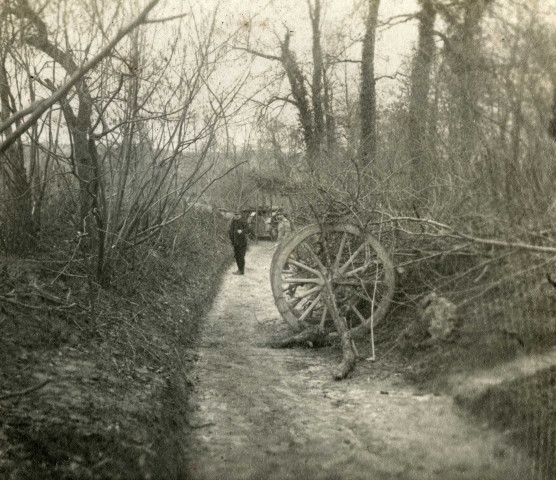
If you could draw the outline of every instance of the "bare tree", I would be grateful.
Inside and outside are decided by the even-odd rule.
[[[374,62],[376,38],[376,30],[378,19],[378,11],[381,0],[368,0],[367,8],[368,8],[365,21],[365,35],[363,40],[361,74],[360,107],[361,131],[359,156],[362,165],[366,166],[370,164],[375,160],[377,149],[377,116]]]
[[[325,150],[334,148],[335,123],[332,114],[332,97],[331,86],[326,76],[321,37],[322,4],[320,0],[307,0],[312,32],[312,67],[311,82],[308,82],[296,55],[291,46],[291,32],[287,29],[282,39],[279,40],[280,56],[258,51],[249,47],[239,46],[235,47],[259,57],[280,62],[289,83],[291,98],[286,98],[282,100],[295,106],[297,110],[306,148],[306,160],[310,172],[315,172]],[[308,88],[310,84],[310,95]]]
[[[209,81],[226,54],[227,38],[217,38],[217,8],[208,15],[192,8],[188,14],[190,21],[182,14],[166,18],[149,20],[146,16],[159,0],[152,0],[131,23],[117,31],[110,41],[94,55],[99,38],[107,38],[126,14],[124,4],[114,4],[110,13],[98,11],[97,3],[84,13],[91,16],[91,22],[79,38],[70,31],[71,23],[64,20],[61,28],[50,25],[55,16],[49,11],[32,6],[27,0],[13,0],[0,10],[11,25],[24,26],[21,43],[6,51],[19,61],[34,99],[34,87],[40,88],[47,96],[18,111],[13,100],[6,111],[10,84],[3,68],[2,131],[6,136],[0,147],[12,156],[24,138],[31,141],[28,175],[22,155],[16,156],[23,173],[34,178],[41,163],[34,152],[41,151],[46,155],[45,169],[51,158],[56,159],[56,169],[64,179],[67,197],[73,204],[75,239],[91,278],[102,284],[108,283],[115,262],[134,259],[134,246],[157,239],[164,227],[184,216],[198,197],[215,182],[234,169],[236,165],[218,166],[221,156],[216,146],[217,130],[239,109],[237,98],[248,76],[244,71],[223,87],[212,86]],[[149,24],[174,21],[172,43],[162,46],[150,41],[148,32],[156,27]],[[52,80],[41,74],[30,75],[30,66],[24,63],[20,53],[25,47],[46,70],[52,71]],[[70,151],[59,150],[57,139],[62,117],[64,134],[70,139]],[[61,115],[45,114],[56,103],[60,105]],[[60,8],[58,17],[65,18],[64,4],[48,4],[55,9]],[[139,9],[139,1],[128,7],[133,13]],[[37,191],[38,199],[45,191],[42,185]],[[115,48],[131,31],[128,41]],[[33,189],[25,185],[27,195]],[[55,86],[62,79],[62,87]]]
[[[312,29],[312,50],[313,62],[312,91],[312,99],[314,123],[314,134],[315,152],[312,154],[320,157],[321,151],[325,143],[325,124],[323,98],[323,78],[324,70],[323,55],[321,41],[321,4],[320,0],[315,0],[314,7],[309,0],[307,0]]]
[[[421,178],[427,184],[426,173],[423,168],[428,169],[427,161],[427,154],[430,150],[428,134],[429,130],[429,94],[431,83],[431,74],[435,51],[434,26],[436,15],[435,6],[433,0],[420,0],[421,10],[418,15],[419,24],[417,49],[413,61],[411,77],[409,105],[409,153],[413,166],[416,178]]]
[[[85,74],[109,54],[113,46],[130,31],[145,19],[146,15],[156,4],[158,0],[151,1],[135,21],[119,32],[109,45],[83,67],[78,66],[78,60],[71,49],[66,31],[66,50],[62,49],[49,35],[47,24],[26,0],[15,0],[6,5],[2,15],[10,15],[26,26],[21,38],[26,44],[43,53],[63,68],[70,77],[70,81],[62,88],[57,90],[51,82],[43,84],[53,92],[50,99],[34,105],[30,118],[14,132],[6,138],[2,145],[3,149],[9,148],[10,144],[17,140],[55,101],[59,101],[69,132],[72,145],[71,158],[72,170],[80,185],[80,196],[78,222],[80,230],[85,238],[82,244],[83,248],[97,254],[96,278],[102,279],[104,259],[106,212],[104,193],[100,183],[101,173],[92,122],[94,103]],[[68,96],[71,86],[75,86],[77,97],[77,106],[73,106]],[[2,132],[10,127],[12,120],[8,117],[2,126]]]
[[[437,9],[447,23],[447,35],[438,33],[444,41],[445,54],[452,75],[453,89],[451,93],[454,105],[454,110],[457,114],[452,125],[452,140],[457,156],[467,163],[473,154],[478,134],[478,121],[480,97],[482,91],[481,78],[485,78],[482,54],[481,22],[492,0],[471,0],[460,4],[451,5],[438,2]]]
[[[0,165],[0,180],[3,185],[5,207],[0,215],[1,232],[0,241],[3,247],[9,251],[23,251],[33,245],[33,236],[35,232],[32,216],[32,201],[30,183],[25,166],[23,143],[19,140],[3,153]],[[5,14],[0,20],[0,37],[3,43],[0,47],[0,102],[1,108],[0,121],[4,121],[9,117],[11,112],[16,110],[14,97],[11,91],[6,67],[7,55],[6,42],[8,38],[8,27]],[[11,125],[8,129],[9,134],[12,130]]]

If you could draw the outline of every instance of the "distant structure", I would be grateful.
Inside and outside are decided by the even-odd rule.
[[[263,207],[274,210],[280,209],[287,213],[292,213],[294,209],[294,205],[292,197],[292,192],[290,192],[284,180],[274,177],[267,177],[259,175],[253,175],[252,178],[255,184],[256,190],[245,207],[246,208],[256,209],[258,207]]]

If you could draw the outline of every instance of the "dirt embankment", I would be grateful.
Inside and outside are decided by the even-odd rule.
[[[501,435],[465,417],[454,405],[451,397],[418,391],[404,381],[400,367],[378,354],[378,362],[360,361],[353,375],[345,381],[333,382],[330,369],[339,359],[339,352],[333,348],[277,350],[266,347],[268,340],[285,328],[273,304],[268,278],[272,246],[264,243],[252,247],[247,256],[246,276],[228,276],[203,327],[198,346],[192,354],[197,358],[194,370],[195,391],[191,398],[188,425],[183,431],[182,463],[171,472],[174,478],[212,479],[394,479],[450,480],[455,479],[527,479],[531,466],[525,454],[508,444]]]
[[[57,248],[36,253],[34,258],[0,258],[0,478],[12,480],[84,479],[127,480],[159,478],[167,434],[174,426],[180,411],[173,406],[173,395],[179,395],[178,405],[183,404],[188,386],[176,371],[189,361],[185,348],[193,340],[199,320],[204,316],[218,288],[223,269],[231,259],[225,225],[208,214],[192,214],[181,228],[162,238],[155,247],[149,246],[135,252],[135,268],[132,272],[116,271],[110,288],[96,291],[94,309],[90,309],[87,283],[78,270],[79,262],[69,265],[63,255],[64,241],[54,242]],[[64,274],[58,273],[67,264]]]

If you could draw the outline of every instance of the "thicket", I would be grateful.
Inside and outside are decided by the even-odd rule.
[[[54,224],[40,251],[23,258],[9,257],[1,260],[0,303],[0,355],[2,391],[0,395],[0,476],[7,478],[158,478],[174,461],[167,454],[175,437],[168,433],[185,428],[185,424],[176,425],[183,417],[191,379],[189,370],[194,361],[187,348],[194,343],[199,324],[218,288],[222,274],[231,260],[226,233],[227,223],[219,216],[204,212],[193,212],[171,226],[154,245],[142,245],[136,252],[139,260],[133,268],[119,270],[111,287],[96,290],[93,299],[79,263],[73,262],[60,275],[58,259],[66,256],[63,233]]]
[[[68,258],[79,262],[90,281],[103,286],[110,284],[120,265],[136,261],[136,247],[145,243],[153,244],[164,228],[183,217],[206,189],[235,166],[222,170],[221,159],[226,156],[216,140],[242,82],[241,76],[222,87],[210,87],[209,83],[225,51],[215,25],[216,12],[205,12],[200,8],[168,18],[147,18],[159,0],[153,0],[141,8],[140,2],[100,4],[94,2],[72,5],[65,2],[46,2],[38,9],[26,0],[11,0],[2,6],[0,21],[1,34],[0,71],[3,140],[0,185],[2,198],[0,246],[4,252],[22,253],[40,247],[41,232],[58,215],[63,215],[66,240],[75,246]],[[153,34],[160,25],[168,25],[170,43],[161,44]]]

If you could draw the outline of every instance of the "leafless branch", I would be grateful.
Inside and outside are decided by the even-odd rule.
[[[25,121],[14,130],[11,134],[7,135],[5,139],[0,145],[0,153],[4,152],[44,114],[48,108],[65,96],[76,83],[80,81],[83,76],[102,61],[110,52],[119,41],[139,25],[144,22],[149,12],[155,7],[159,0],[152,0],[139,15],[129,24],[120,30],[112,40],[94,57],[73,73],[67,83],[48,98],[33,105],[30,118]],[[0,127],[0,134],[18,119],[22,117],[22,113],[18,112],[11,116],[12,121],[3,123]]]
[[[389,28],[395,26],[412,21],[417,17],[417,13],[411,14],[404,14],[393,16],[385,21],[378,24],[378,28]]]
[[[556,247],[552,247],[528,244],[520,242],[515,242],[483,238],[463,233],[446,224],[432,220],[413,217],[396,217],[386,214],[389,217],[391,221],[399,222],[404,221],[428,224],[436,228],[438,233],[431,235],[438,236],[443,236],[461,238],[475,243],[499,247],[519,249],[547,253],[556,254]]]
[[[154,19],[146,20],[142,23],[144,24],[148,24],[161,23],[170,21],[188,16],[188,15],[189,14],[185,13],[184,14],[180,14],[168,17],[161,18],[159,19]]]
[[[274,55],[268,54],[254,50],[250,48],[237,46],[233,46],[234,49],[244,51],[253,55],[270,60],[277,61],[282,61],[282,58]]]
[[[397,80],[397,77],[400,76],[408,77],[409,76],[405,74],[400,72],[395,72],[395,74],[393,75],[382,75],[374,78],[375,83],[376,82],[378,81],[386,78],[387,79]]]

